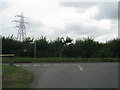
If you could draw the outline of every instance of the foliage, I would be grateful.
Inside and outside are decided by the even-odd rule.
[[[22,42],[18,41],[13,38],[13,36],[9,37],[4,37],[3,35],[2,40],[2,53],[6,54],[13,53],[16,55],[14,56],[27,57],[33,57],[34,55],[34,51],[35,45],[36,43],[36,56],[39,57],[74,57],[93,58],[104,57],[102,58],[108,57],[112,57],[117,58],[115,57],[120,57],[120,50],[119,52],[120,44],[120,39],[118,38],[108,41],[105,43],[100,43],[96,41],[92,38],[82,38],[84,39],[74,41],[74,44],[72,39],[69,37],[63,38],[62,36],[61,38],[59,37],[54,40],[48,41],[46,37],[41,36],[41,37],[35,40],[33,38],[31,39],[30,37],[26,38],[27,39]]]
[[[78,55],[78,57],[87,57],[87,58],[94,57],[96,56],[96,53],[98,53],[99,50],[100,49],[100,46],[99,43],[93,40],[92,38],[89,38],[89,37],[88,38],[84,38],[83,40],[77,40],[75,44],[76,45],[76,50],[78,50],[77,52],[79,53]],[[79,52],[80,52],[80,53]]]

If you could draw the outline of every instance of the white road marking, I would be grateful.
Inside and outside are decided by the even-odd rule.
[[[21,66],[25,66],[27,65],[23,65]]]
[[[15,66],[19,66],[21,65],[17,65]]]
[[[40,66],[44,67],[53,66],[58,66],[58,64],[52,64],[54,65],[48,64],[41,64],[43,65],[39,64],[32,64],[34,65],[28,64],[15,64],[15,66],[26,66],[24,67],[28,66],[32,66],[36,67],[39,66],[40,68]]]
[[[38,64],[34,65],[32,66],[42,66]]]
[[[24,65],[27,66],[31,66],[29,65]]]
[[[78,66],[81,71],[83,71],[83,69],[79,64]]]
[[[51,66],[49,64],[45,64],[42,66]]]
[[[51,66],[58,66],[58,64],[54,64]]]
[[[23,66],[31,66],[29,65],[20,65]]]
[[[37,65],[40,66],[42,65]]]
[[[34,66],[39,66],[37,65],[31,65]]]

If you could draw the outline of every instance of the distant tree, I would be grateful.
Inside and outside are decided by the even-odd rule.
[[[105,43],[99,43],[100,47],[100,48],[96,54],[96,57],[106,58],[107,57],[111,57],[111,53],[112,54],[109,49],[109,45]]]
[[[90,58],[91,57],[95,57],[95,55],[98,51],[99,47],[100,47],[98,42],[94,41],[94,39],[87,37],[89,38],[85,38],[82,40],[76,41],[76,43],[75,43],[77,48],[76,49],[78,48],[78,50],[76,50],[78,54],[79,53],[78,55],[81,57],[85,57]]]
[[[114,39],[107,42],[106,43],[108,46],[110,53],[111,51],[111,56],[114,57],[120,57],[120,38],[116,38],[118,39]]]
[[[72,39],[69,37],[63,38],[62,36],[61,38],[59,37],[54,40],[48,41],[46,37],[42,36],[39,38],[35,40],[34,39],[29,37],[24,40],[23,42],[18,41],[12,37],[14,36],[12,35],[9,37],[2,37],[2,53],[6,54],[13,53],[15,54],[15,56],[29,57],[33,57],[34,56],[34,52],[35,42],[36,44],[36,51],[37,57],[83,57],[87,58],[102,57],[120,57],[120,39],[118,38],[111,40],[110,40],[105,43],[100,43],[96,41],[92,38],[84,38],[81,40],[76,40],[74,44]],[[34,41],[33,45],[31,42],[33,42]]]
[[[20,51],[22,47],[22,43],[14,39],[13,36],[8,37],[4,37],[3,35],[2,40],[2,53],[5,54],[13,53],[17,56],[21,55],[20,54],[19,51]]]
[[[75,52],[75,57],[83,57],[83,55],[84,57],[82,48],[83,46],[83,42],[84,44],[83,40],[76,40],[75,42],[75,46],[74,47],[75,51],[74,54]]]
[[[72,38],[71,40],[71,38],[67,36],[66,39],[62,38],[60,38],[64,41],[62,42],[64,45],[71,44],[73,40]]]
[[[51,55],[51,57],[60,57],[61,55],[62,49],[63,51],[64,43],[64,38],[59,38],[59,37],[53,41],[52,40],[49,44],[49,48]]]
[[[36,52],[37,56],[38,57],[48,57],[48,49],[49,45],[46,37],[41,36],[40,38],[35,41],[36,43],[36,48],[37,54]]]
[[[22,54],[20,55],[28,57],[33,57],[34,55],[34,45],[31,43],[35,40],[33,38],[27,37],[22,43],[22,51],[21,49]]]

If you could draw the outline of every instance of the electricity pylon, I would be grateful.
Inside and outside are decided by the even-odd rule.
[[[27,22],[25,22],[25,18],[23,12],[19,15],[14,16],[16,17],[19,17],[19,20],[13,20],[13,22],[15,22],[19,24],[14,27],[18,28],[17,40],[21,41],[21,42],[25,40],[26,36],[26,28],[25,24],[27,24]]]

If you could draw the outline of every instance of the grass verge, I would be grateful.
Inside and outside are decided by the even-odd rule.
[[[19,67],[14,66],[2,65],[2,88],[27,88],[33,80],[33,74],[30,72]]]
[[[55,58],[38,58],[24,57],[14,57],[13,60],[15,63],[26,63],[39,62],[116,62],[120,61],[120,59],[118,58],[61,58],[57,57]],[[7,63],[9,59],[10,58],[4,57],[2,60],[3,63]]]

